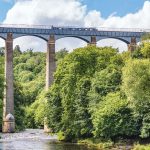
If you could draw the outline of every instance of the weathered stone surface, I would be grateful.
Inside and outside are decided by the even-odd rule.
[[[52,84],[54,79],[54,76],[53,76],[56,69],[55,54],[55,39],[54,35],[50,35],[49,40],[47,44],[47,49],[46,64],[46,89],[47,91]],[[45,117],[44,124],[44,132],[48,132],[52,131],[48,128],[46,121],[47,120]]]
[[[46,64],[46,90],[48,90],[50,86],[53,82],[54,78],[53,75],[56,69],[55,54],[55,37],[52,35],[51,35],[47,44],[47,49]]]
[[[15,120],[13,115],[9,113],[4,120],[3,131],[3,133],[14,133],[15,131]]]
[[[89,44],[88,42],[88,45],[95,46],[96,46],[97,43],[96,36],[91,36],[91,40]]]
[[[11,33],[8,33],[7,36],[7,38],[5,42],[6,46],[4,47],[6,47],[5,52],[5,87],[4,91],[3,112],[3,132],[12,132],[10,131],[14,132],[15,128],[15,122],[16,121],[12,120],[11,126],[8,120],[7,122],[6,117],[8,117],[9,115],[10,114],[14,115],[14,96],[13,79],[13,37]]]
[[[132,37],[131,39],[131,43],[129,44],[128,45],[128,51],[132,51],[131,52],[135,50],[137,46],[136,37]]]

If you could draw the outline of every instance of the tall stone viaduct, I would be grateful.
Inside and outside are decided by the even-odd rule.
[[[13,77],[13,40],[20,37],[25,36],[33,36],[38,37],[46,41],[47,42],[46,73],[46,89],[48,89],[52,83],[53,81],[53,74],[55,70],[56,66],[55,61],[55,41],[62,38],[67,37],[74,37],[80,39],[84,41],[89,45],[95,45],[96,47],[96,43],[100,40],[108,38],[112,38],[120,40],[124,42],[128,45],[128,49],[132,51],[134,50],[137,43],[145,33],[150,32],[149,30],[139,29],[122,29],[100,28],[93,28],[65,27],[43,26],[39,26],[33,25],[35,26],[27,25],[5,25],[1,24],[0,27],[0,38],[4,39],[5,41],[5,87],[4,96],[3,117],[3,132],[9,133],[10,132],[14,132],[15,130],[14,106],[14,98]]]

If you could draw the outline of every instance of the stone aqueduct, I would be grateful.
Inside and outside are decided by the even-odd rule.
[[[53,74],[55,70],[56,66],[55,61],[55,41],[58,39],[66,37],[73,37],[78,38],[85,41],[86,42],[91,45],[95,45],[96,46],[97,41],[102,40],[100,39],[112,38],[120,40],[124,42],[128,45],[129,50],[133,51],[137,43],[145,33],[150,32],[149,30],[137,29],[121,29],[99,28],[89,28],[69,27],[65,27],[43,26],[39,26],[33,25],[35,26],[27,25],[0,25],[0,38],[4,39],[5,41],[5,87],[4,96],[3,117],[3,132],[14,132],[15,130],[14,108],[14,99],[13,78],[13,40],[19,37],[26,36],[35,36],[40,38],[46,41],[47,43],[47,47],[46,68],[46,88],[47,90],[52,83],[53,81]]]

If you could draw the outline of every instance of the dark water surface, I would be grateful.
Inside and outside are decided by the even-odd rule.
[[[95,150],[93,149],[86,148],[88,147],[84,145],[71,144],[69,143],[58,143],[57,137],[56,135],[52,136],[49,135],[44,133],[43,130],[35,129],[28,129],[23,132],[16,133],[12,134],[1,134],[0,145],[0,150]]]

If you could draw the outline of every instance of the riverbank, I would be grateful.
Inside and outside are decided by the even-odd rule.
[[[91,148],[89,147],[94,148],[98,150],[150,150],[150,142],[144,142],[140,143],[141,141],[136,140],[132,139],[128,140],[130,139],[119,140],[116,142],[115,143],[111,141],[102,141],[98,139],[88,139],[84,140],[81,140],[77,142],[80,144],[84,144],[88,146],[89,148]]]
[[[38,129],[26,129],[25,131],[17,132],[19,133],[7,134],[2,134],[1,132],[0,146],[0,150],[26,150],[30,149],[35,150],[94,150],[86,147],[88,146],[84,145],[80,145],[73,143],[67,143],[59,142],[56,135],[50,135],[43,132],[45,131]]]
[[[5,150],[7,149],[12,150],[24,150],[28,149],[39,150],[46,150],[48,149],[55,150],[59,149],[64,150],[150,150],[150,147],[149,140],[142,144],[138,144],[138,140],[130,139],[132,140],[127,139],[129,140],[123,139],[124,140],[119,140],[116,142],[115,143],[111,141],[102,141],[98,139],[90,139],[82,140],[78,141],[78,144],[68,143],[59,142],[58,139],[59,138],[55,135],[50,135],[43,132],[45,131],[38,129],[25,129],[27,130],[21,132],[10,134],[3,134],[1,133],[0,145],[0,149]]]

